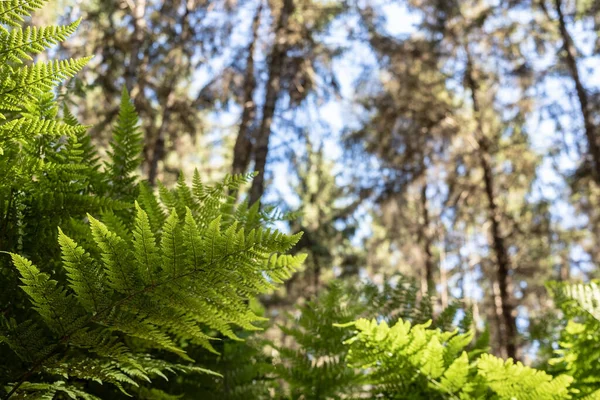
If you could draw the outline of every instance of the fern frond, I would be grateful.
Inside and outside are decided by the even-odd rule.
[[[566,327],[561,331],[559,341],[560,347],[555,350],[556,357],[549,361],[554,370],[572,375],[575,379],[574,388],[580,392],[583,398],[597,396],[600,391],[600,377],[598,373],[598,360],[600,360],[600,287],[596,280],[585,284],[574,284],[551,282],[546,285],[553,296],[554,301],[567,318]]]
[[[453,332],[444,332],[438,329],[429,329],[429,324],[412,325],[408,322],[400,320],[391,327],[385,322],[379,323],[375,320],[360,319],[348,325],[355,328],[356,335],[345,342],[350,346],[348,358],[351,365],[366,370],[369,377],[368,381],[376,387],[376,393],[386,394],[403,393],[408,391],[424,398],[440,398],[473,399],[486,398],[540,400],[568,399],[573,378],[567,375],[552,376],[546,373],[509,360],[505,361],[487,354],[474,361],[469,361],[468,353],[460,347],[472,336]],[[493,393],[495,397],[489,397],[487,393]],[[454,338],[454,343],[449,345]]]
[[[51,280],[48,274],[43,273],[28,260],[23,257],[16,254],[11,254],[14,265],[19,270],[23,284],[22,289],[27,293],[33,304],[34,309],[40,314],[42,318],[49,328],[59,335],[64,335],[72,329],[80,324],[83,316],[78,305],[73,297],[67,293],[65,289],[59,286],[57,281]]]
[[[76,60],[71,59],[67,60],[42,62],[20,68],[0,83],[0,96],[5,104],[20,104],[23,97],[27,98],[51,90],[55,85],[64,80],[72,77],[84,67],[92,57],[84,57]]]
[[[550,283],[547,285],[551,291],[556,302],[562,307],[568,309],[570,313],[580,314],[585,313],[600,322],[600,286],[595,282],[590,282],[586,284],[572,284]]]
[[[26,382],[21,385],[20,389],[26,397],[30,398],[51,400],[60,395],[64,395],[72,399],[95,400],[101,400],[100,398],[86,392],[75,386],[67,385],[65,381],[60,380],[52,383],[36,383]]]
[[[68,25],[62,26],[34,27],[28,27],[24,29],[19,26],[9,31],[0,30],[0,62],[5,63],[9,61],[19,64],[26,60],[32,60],[31,55],[40,53],[51,46],[66,40],[68,36],[74,33],[82,20],[77,20]]]
[[[214,353],[212,332],[239,341],[234,326],[250,331],[258,329],[254,323],[263,320],[249,308],[248,299],[274,289],[274,278],[288,276],[301,266],[304,255],[292,256],[283,254],[299,239],[299,235],[287,236],[276,231],[259,227],[247,233],[237,221],[223,226],[217,204],[207,211],[197,206],[197,215],[187,206],[182,216],[172,209],[162,225],[154,232],[148,213],[137,203],[132,230],[119,228],[119,235],[112,231],[103,223],[88,214],[91,236],[95,248],[87,249],[59,230],[63,266],[69,281],[70,291],[62,288],[23,257],[12,256],[21,274],[25,291],[31,298],[44,321],[56,334],[58,341],[53,350],[75,348],[100,356],[99,362],[115,361],[119,365],[128,365],[127,370],[117,369],[97,379],[117,384],[128,384],[148,377],[147,365],[134,363],[135,351],[116,338],[121,336],[143,343],[143,347],[169,351],[187,360],[192,360],[179,345],[182,341],[197,344]],[[58,372],[81,379],[91,377],[91,370],[73,367],[72,361],[63,367],[36,361],[42,370]],[[174,201],[181,205],[184,182],[173,194]],[[218,215],[206,226],[200,225],[207,212]],[[223,187],[210,198],[226,201],[221,195]]]
[[[166,215],[157,198],[154,194],[151,187],[146,182],[142,182],[139,186],[139,195],[137,200],[141,207],[144,209],[148,216],[149,222],[152,228],[153,232],[158,232],[166,220]]]
[[[95,260],[84,249],[79,246],[59,228],[59,232],[58,241],[61,247],[63,263],[65,269],[69,280],[70,286],[75,293],[77,299],[86,310],[91,313],[97,313],[104,309],[109,303],[111,293],[106,290],[106,277],[101,267],[97,265]]]
[[[0,30],[6,33],[8,31],[3,27],[1,25],[5,25],[19,28],[24,21],[23,17],[27,17],[31,16],[31,12],[41,8],[49,0],[5,0],[0,3]]]
[[[136,267],[140,272],[142,279],[145,284],[153,283],[158,276],[161,265],[161,261],[158,247],[156,243],[156,239],[151,229],[148,217],[145,211],[140,208],[139,203],[135,202],[136,214],[133,234],[134,252],[134,256],[137,263]]]
[[[109,181],[113,195],[123,197],[130,201],[136,198],[136,189],[134,185],[136,178],[134,174],[141,164],[142,135],[139,125],[139,121],[138,116],[127,91],[124,87],[122,93],[119,114],[113,132],[110,148],[108,152],[109,160],[106,164],[106,168],[108,172]]]
[[[501,398],[508,398],[515,397],[525,400],[550,399],[566,399],[570,398],[569,386],[573,381],[573,377],[566,375],[561,375],[553,377],[542,371],[537,370],[525,366],[519,362],[515,363],[510,359],[505,361],[488,354],[483,354],[477,362],[478,376],[483,378],[487,386],[492,390]]]
[[[139,272],[132,263],[128,244],[123,239],[112,232],[102,223],[88,214],[92,234],[96,243],[101,251],[103,264],[108,278],[108,286],[117,292],[125,294],[129,293],[133,293],[138,286],[140,281]]]
[[[70,136],[80,134],[85,132],[87,128],[83,126],[73,126],[55,120],[43,119],[28,117],[30,118],[19,118],[0,125],[0,141],[4,141],[9,139],[14,141],[39,135],[45,135],[51,137],[56,137],[64,135]]]

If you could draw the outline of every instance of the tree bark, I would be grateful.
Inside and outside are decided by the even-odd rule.
[[[179,48],[175,49],[176,53],[173,63],[173,71],[171,71],[171,77],[165,87],[165,98],[161,122],[155,141],[152,147],[152,156],[149,161],[148,172],[148,181],[150,185],[154,186],[158,175],[158,163],[164,158],[166,151],[167,130],[175,102],[176,98],[176,87],[178,74],[181,69],[184,62],[184,47],[188,40],[190,35],[189,20],[192,4],[187,1],[185,10],[181,17],[181,26],[182,32],[179,38]]]
[[[473,64],[467,49],[468,60],[467,64],[466,83],[471,93],[472,107],[476,122],[476,130],[477,154],[483,173],[483,180],[485,196],[487,200],[488,215],[491,226],[491,242],[497,262],[496,277],[498,288],[498,307],[501,312],[501,323],[499,327],[501,340],[501,352],[503,357],[517,358],[517,337],[518,333],[515,316],[515,308],[513,304],[511,290],[511,263],[504,237],[501,231],[501,214],[497,204],[495,182],[488,138],[484,134],[481,110],[477,95],[477,84],[473,75]]]
[[[159,127],[156,139],[153,145],[152,156],[150,160],[148,172],[148,181],[150,185],[154,186],[158,175],[158,162],[163,159],[166,152],[166,140],[167,130],[171,114],[172,114],[172,108],[175,98],[173,89],[171,88],[170,92],[163,110],[163,113],[160,127]]]
[[[435,267],[432,249],[432,241],[430,229],[430,220],[427,197],[427,184],[426,182],[422,184],[420,196],[422,216],[423,221],[420,235],[423,248],[424,256],[425,279],[426,285],[425,292],[432,296],[435,292],[435,286],[434,271]]]
[[[554,3],[556,12],[558,16],[559,29],[562,41],[562,45],[565,56],[565,62],[574,84],[580,105],[580,109],[584,124],[584,129],[588,145],[589,158],[591,159],[593,179],[600,185],[600,146],[598,142],[596,128],[594,124],[589,102],[589,96],[583,85],[577,66],[576,49],[571,36],[568,30],[562,8],[562,0],[555,0]]]
[[[243,109],[237,138],[234,146],[234,150],[232,168],[232,174],[241,174],[246,172],[252,155],[252,146],[250,126],[255,117],[256,105],[253,99],[253,95],[256,88],[256,81],[254,67],[254,51],[255,45],[258,39],[258,31],[263,4],[261,0],[253,20],[252,29],[252,38],[247,50],[246,67],[246,74],[244,84]]]
[[[283,0],[283,6],[280,12],[275,32],[275,41],[269,58],[268,69],[269,73],[264,102],[262,120],[256,138],[254,155],[255,163],[255,171],[259,173],[253,182],[250,192],[249,199],[250,204],[252,204],[260,199],[264,191],[264,181],[265,169],[271,132],[271,127],[281,86],[281,82],[282,68],[286,57],[287,49],[287,33],[288,21],[295,8],[294,0]]]

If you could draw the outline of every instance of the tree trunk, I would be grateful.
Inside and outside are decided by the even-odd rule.
[[[165,148],[166,142],[167,129],[172,111],[172,107],[175,99],[174,90],[171,89],[164,107],[161,123],[156,139],[153,145],[152,156],[149,164],[148,173],[148,181],[150,185],[154,186],[158,175],[158,164],[160,160],[162,160],[166,152]]]
[[[243,109],[237,138],[235,144],[234,149],[232,169],[232,174],[241,174],[246,172],[249,164],[252,152],[252,143],[251,139],[250,126],[255,116],[256,105],[253,99],[253,95],[256,88],[256,79],[254,75],[254,60],[253,56],[254,50],[258,37],[258,31],[263,4],[261,1],[254,17],[252,28],[252,38],[247,50],[246,69],[246,74],[244,84]]]
[[[467,49],[468,64],[466,74],[466,82],[471,94],[472,106],[476,121],[476,137],[479,162],[483,172],[484,190],[487,201],[488,215],[491,226],[491,242],[497,262],[496,278],[499,296],[495,299],[501,312],[500,335],[502,337],[501,350],[503,357],[517,358],[517,339],[518,331],[516,326],[515,309],[512,301],[510,272],[511,268],[509,255],[501,229],[501,217],[496,200],[496,192],[492,162],[488,140],[484,133],[480,107],[477,95],[477,84],[473,75],[473,65]]]
[[[497,261],[497,280],[500,298],[502,315],[504,327],[503,326],[506,344],[506,357],[516,358],[516,340],[517,332],[510,290],[510,274],[511,266],[504,238],[501,232],[499,211],[496,202],[496,197],[494,183],[494,178],[491,165],[491,158],[487,149],[483,143],[478,143],[479,147],[479,151],[480,163],[484,173],[484,181],[485,191],[488,203],[488,209],[491,226],[491,230],[492,242]]]
[[[430,229],[430,220],[427,197],[427,183],[425,182],[422,186],[420,195],[421,207],[423,223],[422,223],[420,236],[424,255],[425,280],[426,284],[425,292],[431,295],[435,294],[434,263],[434,259],[432,249],[432,241]]]
[[[564,15],[562,9],[562,0],[555,0],[554,3],[556,12],[558,16],[559,30],[561,37],[563,50],[565,54],[565,62],[574,84],[580,105],[580,109],[584,124],[584,129],[588,145],[588,149],[593,179],[600,185],[600,146],[598,143],[597,135],[590,108],[588,95],[584,87],[578,70],[576,56],[576,50],[571,36],[567,28]]]
[[[177,78],[180,71],[185,69],[183,65],[186,56],[185,45],[188,41],[191,31],[189,25],[189,16],[192,10],[192,4],[186,1],[186,7],[181,17],[181,34],[178,39],[179,44],[179,48],[175,48],[176,53],[174,57],[173,68],[171,72],[171,77],[165,87],[165,98],[161,123],[152,148],[152,156],[149,161],[148,172],[148,181],[150,185],[154,186],[158,173],[158,163],[164,158],[166,151],[167,130],[176,99],[176,90]]]
[[[251,204],[259,200],[264,191],[264,181],[265,169],[271,132],[271,127],[281,86],[281,82],[282,68],[286,57],[287,49],[287,29],[289,17],[294,11],[294,0],[284,0],[282,9],[280,11],[275,33],[275,40],[272,51],[269,58],[268,69],[269,73],[264,102],[262,120],[256,138],[254,155],[255,163],[255,169],[259,174],[254,180],[250,191],[249,202]]]

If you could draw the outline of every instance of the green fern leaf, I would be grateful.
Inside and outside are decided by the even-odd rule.
[[[16,254],[11,254],[12,259],[14,264],[19,271],[21,276],[21,280],[23,284],[21,288],[27,293],[33,304],[34,309],[39,313],[47,325],[55,332],[60,335],[64,335],[79,324],[84,316],[74,298],[63,288],[59,286],[57,281],[51,280],[48,274],[42,272],[28,260],[21,256]]]

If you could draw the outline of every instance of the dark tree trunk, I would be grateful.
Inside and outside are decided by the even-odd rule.
[[[517,359],[517,341],[518,331],[516,326],[515,311],[512,299],[511,289],[511,265],[507,247],[501,229],[501,214],[497,204],[495,182],[488,138],[484,134],[482,118],[480,114],[481,110],[477,95],[477,84],[473,75],[473,65],[469,55],[466,77],[466,82],[471,94],[472,106],[476,121],[477,129],[476,133],[477,149],[480,166],[483,172],[484,189],[487,202],[489,221],[491,225],[491,242],[497,262],[496,276],[499,297],[501,314],[499,330],[499,337],[502,356]]]
[[[516,323],[510,290],[510,273],[511,269],[510,260],[504,238],[501,232],[500,223],[501,218],[499,212],[496,202],[494,179],[489,151],[483,141],[478,143],[480,164],[484,174],[484,183],[488,206],[488,211],[491,224],[491,234],[493,247],[497,262],[497,279],[500,298],[503,323],[501,331],[504,336],[505,350],[506,356],[515,359],[517,350],[517,332]]]
[[[598,142],[596,129],[594,124],[589,102],[589,97],[584,87],[577,67],[576,50],[571,36],[567,28],[564,15],[562,9],[562,0],[555,0],[554,3],[556,12],[558,16],[559,30],[561,36],[566,65],[573,81],[580,105],[580,109],[584,124],[584,129],[588,145],[589,156],[591,163],[592,176],[597,183],[600,184],[600,146]]]
[[[264,102],[262,120],[256,138],[254,155],[255,163],[255,170],[259,173],[253,182],[250,192],[249,201],[251,204],[259,200],[264,191],[264,183],[265,169],[268,153],[269,142],[271,133],[271,127],[281,86],[281,81],[282,69],[286,56],[288,43],[286,39],[287,33],[288,21],[295,8],[294,4],[294,0],[284,0],[275,31],[275,41],[269,58],[268,69],[269,72]]]
[[[182,32],[179,38],[179,50],[177,48],[174,63],[174,69],[171,73],[171,77],[168,83],[165,87],[165,100],[163,106],[163,113],[160,126],[154,143],[152,147],[152,152],[148,167],[148,181],[150,185],[154,186],[158,175],[158,164],[164,157],[166,153],[166,143],[168,128],[176,98],[176,87],[178,74],[180,70],[184,69],[184,56],[187,54],[184,49],[185,44],[187,43],[191,32],[189,25],[189,17],[191,10],[191,4],[187,3],[186,8],[181,16],[181,28]]]
[[[260,23],[260,18],[263,6],[262,0],[255,15],[252,26],[252,38],[247,50],[246,69],[246,74],[244,84],[243,109],[237,138],[234,147],[232,170],[232,174],[240,174],[245,173],[248,167],[252,153],[252,146],[250,126],[255,117],[256,105],[253,99],[253,95],[256,88],[256,79],[254,75],[254,60],[253,56],[254,50],[258,37],[258,30]]]
[[[420,236],[424,254],[425,279],[426,283],[426,293],[431,295],[435,293],[435,285],[434,272],[435,266],[432,248],[432,241],[430,225],[430,220],[427,197],[427,183],[423,183],[421,190],[421,194],[420,198],[421,204],[423,222],[420,229],[421,231]]]
[[[166,152],[165,146],[166,144],[167,129],[172,111],[172,107],[174,100],[174,91],[171,89],[164,107],[161,124],[158,130],[155,141],[153,145],[151,157],[148,170],[148,181],[150,185],[154,186],[158,175],[158,162],[163,159]]]

